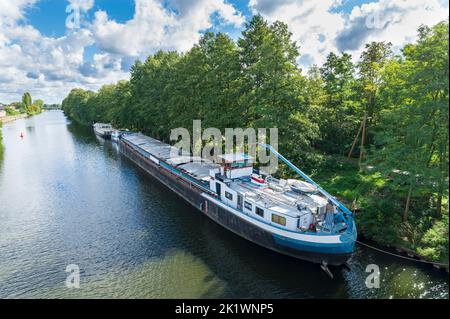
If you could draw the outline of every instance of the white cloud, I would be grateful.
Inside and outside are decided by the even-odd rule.
[[[85,48],[94,42],[90,30],[82,29],[68,33],[61,37],[46,37],[31,25],[24,23],[25,11],[37,1],[25,0],[14,1],[2,0],[0,4],[0,67],[2,74],[0,81],[0,102],[10,102],[19,100],[24,91],[30,91],[35,98],[43,98],[51,102],[60,101],[70,88],[71,83],[83,85],[89,84],[89,78],[84,78],[77,69],[83,62]],[[88,4],[79,2],[86,9]]]
[[[330,52],[346,51],[352,54],[354,59],[358,59],[366,43],[373,41],[391,41],[396,49],[402,47],[405,43],[415,41],[417,29],[421,24],[432,25],[448,17],[448,1],[442,0],[380,0],[354,7],[350,14],[344,14],[335,10],[342,1],[336,0],[323,0],[319,1],[307,0],[282,0],[278,1],[264,0],[250,0],[249,5],[254,13],[260,13],[270,21],[279,20],[286,22],[293,33],[293,37],[301,47],[302,58],[299,60],[304,67],[313,64],[322,64],[326,56]]]
[[[25,11],[39,0],[0,0],[0,68],[2,72],[0,79],[0,101],[5,102],[19,100],[24,91],[28,91],[36,98],[42,98],[49,102],[60,102],[67,94],[70,89],[74,87],[96,90],[103,84],[112,83],[129,77],[128,69],[136,57],[143,58],[159,49],[188,50],[201,37],[201,32],[213,26],[213,18],[218,18],[220,23],[237,26],[243,25],[244,17],[233,6],[224,0],[135,0],[135,13],[132,19],[123,23],[119,23],[110,18],[105,10],[95,12],[93,22],[84,21],[81,29],[68,30],[63,37],[48,37],[43,35],[34,27],[25,23]],[[67,0],[70,4],[85,13],[94,7],[94,0]],[[85,55],[86,48],[94,44],[100,50],[87,61]]]
[[[165,6],[162,1],[154,0],[135,0],[135,13],[132,19],[122,24],[110,19],[105,11],[96,11],[92,29],[97,45],[102,49],[108,52],[132,56],[142,56],[147,55],[159,49],[171,49],[184,51],[190,48],[201,36],[200,32],[212,26],[211,16],[215,13],[219,15],[225,24],[231,24],[238,27],[244,22],[244,18],[232,5],[220,0],[200,0],[196,1],[182,0],[172,0],[168,2],[169,7]]]
[[[94,5],[94,0],[68,0],[71,5],[75,8],[77,8],[81,10],[82,11],[89,11]]]
[[[18,20],[23,18],[24,8],[31,6],[38,0],[0,0],[0,27],[6,25],[15,23]]]
[[[417,29],[422,24],[431,26],[443,20],[448,18],[448,2],[436,0],[379,0],[381,1],[366,4],[353,8],[346,24],[345,30],[336,38],[336,44],[338,49],[348,51],[358,58],[365,44],[372,41],[384,41],[391,42],[397,50],[406,43],[415,41],[417,36]]]
[[[176,20],[172,14],[164,9],[160,3],[153,1],[136,0],[135,15],[132,19],[123,24],[110,19],[105,11],[96,11],[92,29],[97,46],[101,49],[111,53],[118,54],[137,56],[148,47],[159,47],[164,43],[166,36],[166,27],[174,24]]]
[[[335,45],[334,40],[344,28],[345,24],[344,16],[340,13],[333,12],[330,10],[340,3],[340,1],[332,0],[323,0],[319,1],[313,0],[302,0],[304,1],[290,0],[273,1],[267,0],[250,0],[249,5],[253,13],[259,13],[271,22],[278,20],[282,21],[288,24],[290,30],[293,34],[293,39],[300,45],[300,49],[302,56],[300,60],[302,65],[322,64],[327,53],[335,49]]]

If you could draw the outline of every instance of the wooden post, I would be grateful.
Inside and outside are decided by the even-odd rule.
[[[365,136],[366,126],[367,114],[365,113],[362,126],[362,130],[361,145],[360,150],[359,163],[359,167],[361,170],[361,164],[363,159],[364,153],[364,148]]]
[[[348,160],[350,160],[352,154],[355,147],[360,134],[363,126],[363,122],[361,122],[361,124],[359,128],[358,132],[354,140],[350,151],[348,155]]]
[[[407,199],[404,212],[403,215],[402,220],[404,223],[407,222],[409,210],[411,196],[412,194],[413,183],[411,181],[407,197]]]

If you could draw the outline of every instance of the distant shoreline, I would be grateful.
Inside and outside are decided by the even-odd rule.
[[[25,118],[29,116],[26,114],[20,114],[18,115],[2,117],[0,118],[0,122],[3,124],[15,121],[15,120]]]

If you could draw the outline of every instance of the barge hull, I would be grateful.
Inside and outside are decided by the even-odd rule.
[[[351,255],[350,253],[338,254],[326,254],[315,252],[302,251],[277,243],[272,233],[257,226],[232,213],[216,204],[212,201],[204,197],[205,190],[193,182],[188,181],[139,153],[131,147],[125,141],[120,140],[119,144],[121,153],[131,160],[141,168],[168,188],[220,225],[238,235],[258,245],[285,255],[315,263],[326,263],[329,265],[339,266],[345,263]]]
[[[94,129],[94,133],[98,136],[102,138],[107,140],[111,139],[111,135],[109,134],[105,134],[101,132],[99,132],[95,130]]]

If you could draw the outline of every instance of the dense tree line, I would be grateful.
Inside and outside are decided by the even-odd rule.
[[[327,170],[348,168],[345,174],[360,174],[362,179],[380,175],[382,180],[356,198],[346,198],[357,202],[366,210],[358,216],[360,227],[365,234],[382,242],[406,244],[433,260],[448,257],[448,22],[443,22],[431,28],[421,26],[417,43],[406,45],[399,55],[393,55],[390,42],[369,42],[356,65],[348,53],[330,53],[322,66],[312,66],[305,75],[297,63],[301,49],[291,38],[287,25],[281,22],[270,24],[258,15],[247,23],[240,39],[236,43],[228,35],[208,33],[189,51],[183,54],[176,52],[158,52],[142,62],[138,60],[132,68],[130,80],[104,86],[97,92],[74,89],[63,102],[62,107],[66,114],[80,123],[111,122],[117,127],[140,131],[168,142],[171,129],[178,127],[191,128],[193,119],[201,119],[204,127],[215,127],[223,130],[228,127],[279,127],[279,151],[312,173]],[[351,148],[363,120],[366,145],[363,172],[343,160]],[[354,154],[358,155],[361,143],[356,143]]]

